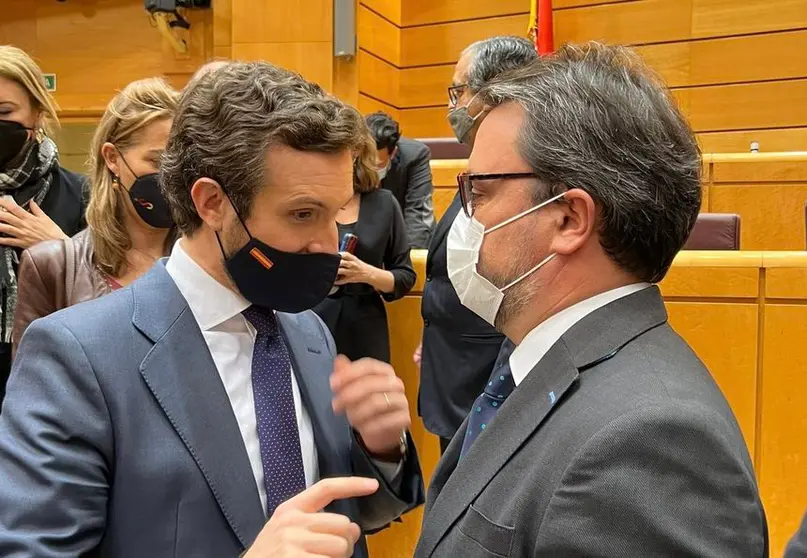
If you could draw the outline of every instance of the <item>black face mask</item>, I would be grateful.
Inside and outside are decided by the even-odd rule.
[[[5,170],[8,163],[18,156],[29,141],[29,132],[33,130],[15,121],[0,121],[0,170]]]
[[[325,299],[336,279],[341,258],[338,254],[318,253],[295,253],[285,252],[275,249],[252,236],[241,217],[236,210],[236,215],[250,239],[245,245],[228,258],[217,234],[216,234],[228,273],[243,296],[253,305],[269,310],[291,313],[298,313],[312,308]]]
[[[151,227],[162,229],[171,228],[174,224],[167,202],[163,196],[159,184],[159,175],[154,173],[138,177],[133,171],[121,154],[121,159],[136,179],[128,192],[131,201],[136,211],[142,220]]]

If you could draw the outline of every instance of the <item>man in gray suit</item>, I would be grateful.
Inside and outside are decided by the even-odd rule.
[[[21,342],[0,421],[0,555],[5,558],[128,557],[227,557],[270,558],[312,556],[367,558],[367,548],[359,533],[379,530],[422,501],[422,480],[412,441],[406,433],[410,417],[402,383],[387,364],[335,359],[333,340],[310,308],[327,296],[339,269],[335,215],[352,195],[353,154],[365,139],[361,115],[295,74],[262,63],[233,63],[200,76],[184,93],[162,164],[162,186],[182,238],[168,258],[126,289],[34,322]]]
[[[623,48],[594,44],[569,46],[487,86],[482,95],[488,113],[478,131],[467,174],[461,180],[463,207],[449,233],[447,251],[448,273],[461,301],[500,330],[517,345],[509,360],[501,362],[441,461],[430,485],[417,557],[537,557],[542,556],[675,557],[684,556],[759,557],[767,555],[767,528],[751,461],[733,413],[703,363],[669,325],[658,287],[694,225],[701,199],[699,148],[689,127],[665,89],[634,54]]]

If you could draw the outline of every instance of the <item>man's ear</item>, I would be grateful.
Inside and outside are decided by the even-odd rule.
[[[204,223],[210,227],[213,231],[222,231],[230,203],[219,184],[214,180],[207,178],[200,178],[191,186],[191,196],[197,213]]]
[[[594,200],[588,193],[580,189],[568,190],[557,206],[560,212],[558,227],[551,246],[551,251],[563,255],[570,255],[586,244],[595,231],[596,207]]]

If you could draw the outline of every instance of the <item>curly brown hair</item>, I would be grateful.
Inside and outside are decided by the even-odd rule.
[[[234,62],[199,77],[184,91],[161,166],[161,185],[179,230],[186,235],[192,235],[202,224],[191,197],[191,187],[200,178],[210,178],[222,186],[242,219],[249,219],[253,200],[266,183],[265,162],[268,149],[274,145],[284,145],[296,150],[325,153],[337,153],[347,150],[354,154],[360,152],[366,136],[366,126],[358,111],[326,93],[317,85],[307,81],[297,74],[263,62],[240,63]]]

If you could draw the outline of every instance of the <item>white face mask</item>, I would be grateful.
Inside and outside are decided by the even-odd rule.
[[[376,169],[379,181],[383,181],[385,177],[386,177],[391,166],[391,160],[385,167],[379,168]]]
[[[480,252],[485,235],[501,228],[563,197],[565,193],[552,198],[486,230],[484,226],[472,217],[467,217],[463,210],[459,212],[452,225],[447,238],[447,268],[448,276],[462,304],[484,319],[493,326],[504,297],[504,292],[520,282],[545,265],[555,257],[555,253],[551,254],[531,269],[504,287],[499,288],[477,272]]]

